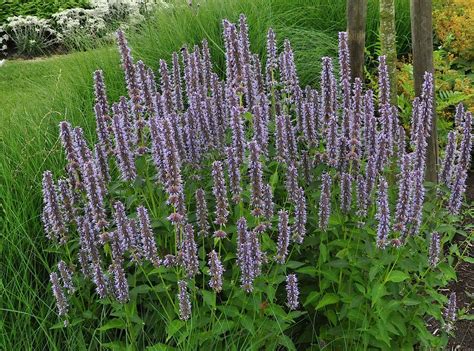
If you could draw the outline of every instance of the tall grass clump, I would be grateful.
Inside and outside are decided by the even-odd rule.
[[[91,142],[82,128],[63,120],[58,128],[66,162],[63,173],[42,173],[43,209],[41,216],[52,257],[50,283],[60,321],[53,328],[79,330],[84,342],[92,348],[133,349],[201,349],[299,349],[313,347],[340,349],[443,347],[459,313],[454,293],[449,299],[440,292],[455,276],[452,258],[441,249],[452,240],[462,202],[472,143],[472,115],[460,108],[440,173],[442,185],[424,184],[425,161],[433,111],[433,77],[426,73],[422,96],[414,100],[411,128],[407,131],[400,126],[396,107],[389,103],[390,84],[384,57],[379,58],[379,96],[365,89],[360,79],[351,82],[346,33],[339,33],[339,63],[323,56],[319,90],[301,86],[291,43],[268,29],[265,60],[251,52],[247,19],[241,14],[237,24],[223,20],[225,63],[221,77],[215,72],[208,40],[173,53],[170,60],[160,60],[158,73],[134,60],[123,31],[116,33],[128,93],[111,103],[101,69],[94,73],[96,132]],[[426,327],[428,317],[441,326],[434,335]],[[341,74],[336,79],[335,65]]]

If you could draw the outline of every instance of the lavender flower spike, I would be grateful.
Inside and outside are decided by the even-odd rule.
[[[444,184],[449,186],[451,183],[453,167],[456,149],[456,135],[455,131],[450,131],[448,135],[448,139],[446,147],[445,156],[442,164],[442,168],[440,176],[440,179]]]
[[[58,262],[58,269],[61,277],[62,283],[63,288],[67,290],[69,293],[73,293],[75,290],[72,279],[72,272],[71,270],[63,260],[62,260]]]
[[[216,218],[215,223],[221,226],[227,224],[227,217],[229,213],[228,208],[229,206],[227,196],[227,190],[225,182],[223,167],[221,161],[214,161],[213,166],[212,175],[214,180],[213,193],[216,199]]]
[[[142,243],[143,253],[146,259],[153,263],[156,267],[159,265],[159,259],[155,239],[151,227],[148,212],[145,207],[141,206],[137,208],[137,211],[140,229],[140,235]]]
[[[290,228],[288,224],[289,220],[288,216],[288,212],[282,209],[278,213],[279,217],[278,230],[279,228],[278,236],[277,249],[277,253],[275,257],[275,260],[277,263],[284,264],[286,257],[288,253],[288,248],[290,237]]]
[[[386,247],[389,233],[390,229],[390,215],[389,210],[388,195],[387,191],[388,189],[388,185],[385,179],[382,176],[379,180],[379,187],[377,203],[377,210],[376,219],[378,220],[377,241],[377,247],[382,249]]]
[[[205,197],[205,193],[203,188],[197,189],[195,194],[196,200],[196,215],[198,223],[199,229],[199,235],[203,236],[205,237],[209,235],[209,231],[210,227],[208,219],[208,214],[207,203]]]
[[[252,208],[253,206],[252,214],[256,217],[263,215],[263,210],[264,206],[263,199],[263,170],[262,165],[259,159],[260,157],[260,149],[256,141],[253,141],[249,143],[250,156],[249,163],[249,168],[250,178],[252,186],[251,198]]]
[[[331,190],[331,185],[332,181],[330,175],[327,173],[323,173],[322,178],[321,193],[319,205],[319,228],[324,231],[327,229],[328,224],[331,210],[330,206]]]
[[[306,206],[306,201],[304,192],[303,188],[300,187],[296,189],[295,200],[295,222],[292,228],[292,240],[299,244],[302,244],[306,233],[306,223],[307,219]]]
[[[295,310],[298,308],[299,302],[299,292],[297,278],[295,274],[289,274],[286,278],[287,303],[287,307],[288,306],[290,310]]]
[[[440,242],[440,237],[438,233],[434,232],[431,235],[429,251],[429,262],[430,266],[435,267],[436,267],[439,261],[440,251],[441,253]]]
[[[410,217],[412,189],[410,169],[411,165],[411,156],[408,154],[404,154],[402,158],[401,163],[399,178],[399,184],[398,199],[396,207],[395,221],[394,224],[393,229],[400,232],[403,237],[406,233],[406,225]]]
[[[56,305],[58,312],[58,316],[63,316],[67,314],[68,312],[68,303],[66,297],[62,288],[60,284],[58,275],[55,271],[50,274],[50,279],[52,286],[53,295],[54,295],[56,301]]]
[[[451,214],[455,215],[458,214],[461,208],[462,204],[463,195],[466,189],[466,185],[467,173],[466,169],[460,164],[456,168],[456,172],[453,183],[451,187],[451,193],[448,204],[448,208]]]
[[[444,324],[443,329],[448,333],[452,331],[454,327],[454,324],[456,320],[456,312],[457,308],[456,297],[456,293],[452,292],[450,295],[447,307],[446,307],[443,315],[444,319]]]
[[[341,209],[344,213],[348,213],[350,211],[352,199],[352,184],[353,180],[351,175],[349,173],[343,172],[341,176],[341,189],[340,193]]]
[[[181,244],[181,249],[180,253],[183,265],[187,274],[188,278],[194,277],[199,271],[199,265],[197,253],[197,247],[194,236],[194,232],[192,224],[187,224],[184,229],[184,239]]]
[[[209,282],[209,286],[216,292],[220,292],[222,290],[222,286],[223,282],[222,283],[224,269],[222,264],[216,251],[213,250],[208,254],[209,258],[208,264],[210,270],[211,278]]]
[[[114,116],[113,117],[112,127],[115,139],[115,152],[122,179],[126,181],[134,180],[136,176],[136,172],[134,155],[131,150],[130,132],[127,126],[126,118],[118,105],[114,104],[112,108]]]
[[[188,285],[185,280],[181,280],[179,281],[178,282],[178,288],[179,314],[179,318],[184,321],[188,320],[191,316],[191,303],[189,294],[188,289]]]
[[[45,171],[43,175],[43,198],[44,206],[42,219],[48,238],[52,240],[54,239],[59,240],[61,244],[66,242],[66,228],[59,204],[55,185],[50,171]]]

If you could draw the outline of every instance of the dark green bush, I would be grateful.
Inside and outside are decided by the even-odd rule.
[[[88,8],[90,7],[89,0],[12,0],[2,0],[0,3],[0,24],[4,23],[8,17],[23,15],[32,15],[44,18],[50,18],[55,13],[61,10],[77,7]]]

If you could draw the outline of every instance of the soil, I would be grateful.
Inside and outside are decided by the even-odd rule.
[[[458,308],[466,308],[466,314],[474,314],[474,269],[473,265],[466,262],[463,262],[456,267],[458,280],[450,285],[449,290],[456,292]],[[447,350],[474,350],[474,321],[470,320],[457,320],[455,327],[455,335],[449,341]],[[474,170],[471,170],[467,183],[466,195],[469,206],[473,206],[474,202]],[[460,236],[455,238],[460,248],[467,248],[467,252],[470,257],[474,257],[474,243],[469,241],[464,237]],[[467,214],[465,218],[465,224],[474,224],[474,216]]]

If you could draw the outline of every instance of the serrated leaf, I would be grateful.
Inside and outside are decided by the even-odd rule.
[[[320,309],[328,305],[334,304],[338,302],[339,302],[340,299],[338,295],[331,293],[326,293],[322,299],[321,299],[316,307],[316,310]]]
[[[394,270],[390,272],[387,278],[387,281],[396,282],[398,283],[410,278],[410,276],[406,273],[398,270]]]

